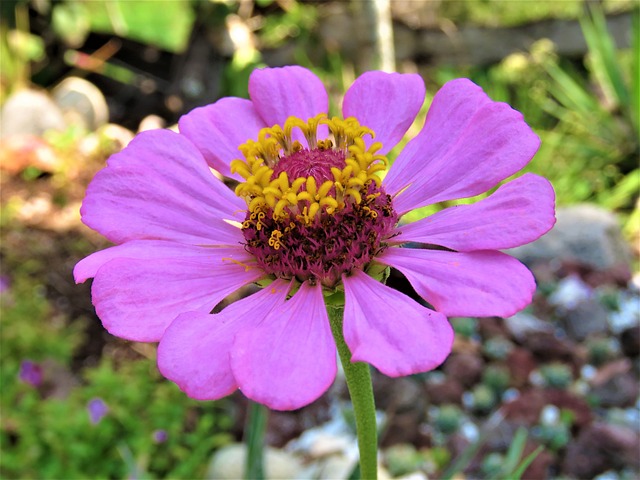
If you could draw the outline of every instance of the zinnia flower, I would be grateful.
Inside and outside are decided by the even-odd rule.
[[[453,332],[446,316],[509,316],[529,304],[536,286],[530,271],[514,258],[497,251],[531,242],[549,230],[554,222],[554,194],[548,180],[526,173],[474,204],[451,207],[407,226],[398,222],[407,211],[438,202],[480,195],[523,168],[538,150],[539,140],[516,110],[492,100],[468,79],[449,81],[434,97],[423,130],[404,148],[383,180],[377,175],[388,167],[387,153],[402,139],[424,102],[425,86],[416,74],[363,73],[345,93],[341,117],[328,117],[328,95],[320,80],[309,70],[293,66],[255,70],[249,80],[250,99],[225,98],[184,115],[179,122],[180,133],[164,130],[142,132],[122,151],[112,156],[90,184],[81,210],[83,222],[117,245],[79,261],[74,273],[79,283],[93,276],[92,295],[96,311],[109,333],[132,341],[157,342],[159,371],[195,399],[219,399],[239,388],[247,397],[275,409],[296,409],[313,401],[331,386],[336,374],[336,350],[324,301],[334,292],[344,293],[344,337],[355,362],[366,362],[393,378],[436,368],[450,354]],[[382,283],[387,267],[397,268],[433,309]],[[264,288],[227,306],[220,313],[209,314],[217,304],[244,286],[256,283]],[[211,167],[236,186],[230,188],[212,174]],[[410,241],[426,248],[401,248]]]

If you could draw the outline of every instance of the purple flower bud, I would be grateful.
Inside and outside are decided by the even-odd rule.
[[[38,387],[42,382],[42,369],[40,365],[29,360],[24,360],[21,364],[19,374],[19,379],[23,382],[28,384],[34,387]]]
[[[168,434],[166,430],[162,429],[158,429],[158,430],[153,431],[152,436],[154,443],[158,444],[163,443],[168,439]]]
[[[95,425],[99,423],[106,414],[108,413],[109,409],[105,402],[100,398],[97,397],[92,399],[88,402],[87,407],[91,423]]]
[[[0,294],[5,292],[8,291],[11,285],[11,282],[8,276],[4,275],[0,275]]]

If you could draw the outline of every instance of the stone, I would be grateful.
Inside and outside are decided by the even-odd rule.
[[[632,371],[632,365],[629,359],[623,358],[623,359],[608,363],[599,369],[595,375],[591,380],[591,388],[590,395],[597,400],[600,407],[629,407],[634,405],[638,397],[640,390],[640,384]]]
[[[536,369],[537,364],[533,355],[527,350],[523,348],[515,347],[509,354],[506,360],[506,365],[509,370],[511,382],[515,387],[522,387],[527,384],[531,373]]]
[[[568,445],[563,464],[564,473],[575,478],[592,478],[608,470],[615,470],[627,467],[637,470],[640,466],[640,457],[638,453],[640,449],[640,437],[632,430],[626,427],[598,422],[583,430],[578,436],[576,440]]]
[[[640,325],[636,325],[626,329],[621,333],[620,338],[621,347],[624,354],[629,357],[637,357],[640,353]]]
[[[640,294],[637,290],[621,291],[618,296],[618,306],[617,310],[611,311],[608,318],[611,331],[615,334],[620,334],[624,331],[631,328],[640,326]]]
[[[422,386],[414,379],[406,377],[400,378],[390,378],[376,373],[373,377],[373,385],[376,402],[376,408],[383,411],[389,416],[390,420],[387,424],[384,434],[380,440],[382,446],[390,445],[398,443],[413,443],[418,441],[419,433],[419,427],[426,415],[427,403]]]
[[[52,91],[52,95],[53,99],[63,113],[66,123],[70,125],[78,125],[89,131],[93,131],[107,123],[109,119],[109,112],[106,100],[101,91],[92,83],[84,79],[77,77],[68,77],[61,81]]]
[[[504,319],[504,323],[510,335],[518,342],[523,342],[529,334],[537,332],[553,332],[553,327],[550,323],[540,320],[535,316],[525,312],[519,312],[512,316]]]
[[[594,289],[589,286],[576,274],[572,274],[560,280],[555,291],[549,296],[549,303],[556,308],[556,314],[560,319],[560,323],[571,339],[580,342],[592,335],[608,333],[609,327],[609,317],[607,311],[595,294]]]
[[[576,430],[580,430],[590,424],[592,420],[592,414],[589,406],[584,399],[569,391],[552,389],[541,389],[536,388],[523,391],[519,397],[507,403],[503,406],[504,419],[517,424],[522,424],[528,426],[533,426],[539,423],[541,413],[546,406],[551,405],[555,406],[560,410],[571,410],[574,415],[574,421],[573,426]]]
[[[461,353],[452,355],[443,363],[443,369],[446,374],[459,381],[464,387],[468,388],[479,382],[484,366],[484,362],[480,356],[471,354]]]
[[[231,444],[222,448],[215,453],[208,468],[207,477],[218,480],[236,480],[244,477],[246,453],[246,446],[243,444]],[[281,450],[267,447],[265,451],[265,457],[264,464],[266,480],[304,478],[302,474],[304,468],[300,460],[292,454]]]
[[[427,382],[425,385],[425,390],[429,400],[429,403],[434,405],[451,404],[461,405],[464,389],[460,382],[454,378],[447,378],[440,382]]]
[[[483,318],[478,321],[477,326],[480,336],[485,340],[490,338],[497,337],[504,337],[508,336],[508,328],[505,324],[504,320],[499,317],[486,317],[488,318]]]
[[[629,267],[631,259],[631,249],[623,237],[617,217],[613,213],[592,204],[581,204],[557,209],[557,223],[551,231],[539,239],[527,245],[506,251],[527,264],[564,261],[573,262],[597,272],[623,268],[621,275],[631,278]]]
[[[9,96],[0,110],[0,138],[5,139],[17,135],[23,135],[40,136],[48,130],[56,130],[60,131],[66,129],[66,123],[62,111],[52,99],[45,92],[29,89],[24,89],[16,92]]]
[[[163,118],[157,115],[151,115],[146,116],[142,119],[140,123],[138,128],[138,132],[148,131],[149,130],[160,129],[165,128],[166,122]]]
[[[529,350],[534,356],[547,362],[554,361],[558,361],[577,365],[583,362],[577,357],[575,343],[567,338],[562,338],[551,332],[533,332],[528,335],[522,343],[523,347]]]
[[[601,303],[595,297],[592,297],[580,302],[574,309],[568,310],[561,315],[560,323],[564,328],[568,336],[574,341],[581,342],[590,336],[598,334],[605,334],[609,331],[608,313]]]

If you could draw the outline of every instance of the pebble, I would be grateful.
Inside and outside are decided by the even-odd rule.
[[[51,92],[54,101],[62,111],[66,124],[71,125],[78,125],[89,131],[93,131],[106,124],[109,119],[109,112],[106,100],[100,89],[90,82],[80,77],[67,77],[58,84]]]
[[[569,310],[577,308],[581,303],[591,298],[593,294],[592,288],[585,283],[576,275],[571,275],[559,281],[555,291],[549,296],[549,304]]]
[[[640,468],[640,458],[637,453],[640,446],[640,438],[637,433],[627,427],[609,424],[602,422],[597,422],[582,430],[575,441],[568,445],[563,465],[564,472],[571,477],[580,478],[592,478],[611,470],[615,470],[627,467]]]
[[[17,135],[25,135],[40,136],[48,130],[63,130],[67,127],[62,111],[50,96],[41,91],[30,89],[22,89],[9,96],[0,110],[0,138],[4,139]]]
[[[214,455],[209,466],[207,477],[218,480],[236,480],[240,478],[244,478],[244,474],[246,454],[246,446],[243,444],[230,444],[218,450]],[[304,467],[299,459],[291,453],[267,447],[265,451],[265,457],[264,464],[266,480],[287,479],[297,479],[304,480],[311,477],[306,473]]]
[[[619,296],[618,305],[618,310],[609,313],[608,317],[610,329],[613,333],[618,334],[629,328],[640,325],[640,295],[636,292],[621,292]]]
[[[618,219],[614,213],[593,204],[580,204],[557,209],[557,223],[551,231],[534,242],[507,251],[529,265],[550,262],[559,259],[599,272],[612,272],[612,278],[629,280],[632,276],[629,267],[631,260],[631,250],[622,233]]]
[[[505,318],[505,324],[509,332],[516,341],[521,342],[532,332],[553,332],[553,326],[549,323],[541,320],[532,314],[524,312],[520,312],[510,317]]]

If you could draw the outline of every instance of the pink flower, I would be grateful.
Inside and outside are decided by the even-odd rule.
[[[388,376],[403,376],[436,368],[449,354],[454,334],[445,316],[509,316],[529,304],[536,286],[531,274],[520,262],[497,250],[532,242],[554,225],[554,193],[548,181],[531,173],[519,176],[476,204],[452,207],[409,225],[397,224],[403,214],[427,204],[482,194],[524,167],[538,150],[539,140],[518,113],[505,104],[491,101],[478,86],[465,79],[450,81],[436,94],[422,131],[402,150],[382,183],[376,173],[387,166],[386,154],[402,139],[424,102],[425,86],[419,75],[369,72],[358,78],[344,96],[341,118],[327,118],[328,96],[320,80],[306,68],[292,67],[254,70],[249,83],[250,100],[229,97],[186,114],[179,122],[180,133],[162,129],[141,133],[121,152],[113,156],[89,186],[81,211],[83,222],[117,245],[79,261],[74,272],[77,283],[94,276],[92,295],[97,314],[110,334],[134,341],[159,342],[158,369],[194,399],[220,399],[239,388],[247,397],[275,409],[297,409],[315,400],[332,384],[336,373],[336,349],[328,321],[325,299],[332,291],[345,292],[344,336],[355,361],[367,362]],[[433,309],[424,306],[381,282],[386,266],[398,268]],[[265,288],[210,315],[216,305],[243,286],[258,282]],[[210,166],[236,183],[235,193],[211,173]],[[425,244],[426,249],[400,248],[407,242]]]

